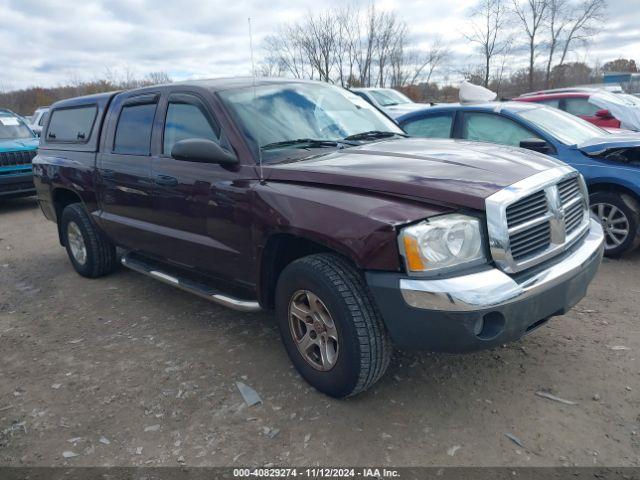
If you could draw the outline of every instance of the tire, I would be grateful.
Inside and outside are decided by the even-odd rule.
[[[590,196],[590,209],[598,218],[601,222],[605,233],[605,255],[611,257],[618,257],[636,248],[640,242],[640,208],[635,200],[628,195],[611,192],[596,192]],[[621,234],[623,230],[627,231],[626,235]]]
[[[341,398],[351,396],[367,390],[380,379],[388,367],[392,351],[392,345],[387,332],[368,289],[360,272],[345,259],[335,254],[315,254],[297,260],[288,265],[280,275],[276,289],[276,315],[282,338],[289,357],[301,376],[316,389],[332,397]],[[301,321],[299,317],[290,313],[290,307],[298,312],[306,310],[312,303],[309,298],[320,300],[313,303],[319,312],[320,319],[329,317],[330,322],[314,321],[312,325]],[[305,344],[302,328],[306,330],[309,340],[315,331],[317,343],[304,353],[298,346]],[[325,364],[319,366],[323,361],[319,352],[322,345],[326,345]]]
[[[117,265],[117,259],[115,247],[93,223],[81,204],[73,203],[64,208],[61,218],[61,226],[63,238],[68,255],[73,266],[77,273],[87,278],[97,278],[111,273]],[[78,253],[81,245],[84,246],[84,255]]]

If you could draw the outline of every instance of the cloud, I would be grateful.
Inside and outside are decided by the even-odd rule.
[[[339,0],[239,0],[234,2],[215,0],[0,0],[0,87],[13,89],[37,85],[52,86],[75,80],[87,80],[103,77],[107,70],[126,70],[141,76],[153,71],[164,71],[179,79],[243,75],[251,72],[247,18],[251,17],[257,59],[264,53],[260,46],[265,36],[273,32],[281,22],[304,18],[307,12],[336,7],[344,3]],[[378,6],[384,9],[393,9],[407,22],[412,43],[424,47],[438,37],[449,44],[453,52],[452,71],[477,62],[476,52],[463,37],[468,12],[475,0],[454,0],[447,2],[436,2],[425,0],[380,0]],[[610,1],[608,19],[601,34],[596,36],[588,49],[581,49],[573,56],[579,59],[607,61],[620,56],[634,57],[640,49],[640,12],[635,1]],[[361,0],[361,7],[366,8],[369,1]]]

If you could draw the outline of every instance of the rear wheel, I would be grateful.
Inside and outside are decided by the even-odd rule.
[[[392,348],[387,332],[360,272],[341,256],[330,254],[316,254],[296,260],[286,267],[279,278],[276,290],[276,315],[285,347],[294,365],[306,381],[323,393],[338,398],[354,395],[367,389],[380,379],[389,364]]]
[[[590,195],[590,210],[595,214],[602,225],[605,237],[605,255],[613,257],[619,256],[634,249],[638,245],[640,238],[638,234],[640,223],[640,210],[637,203],[629,196],[612,192],[598,192]]]
[[[73,203],[64,208],[61,218],[61,226],[63,237],[68,255],[76,272],[85,277],[94,278],[106,275],[114,270],[117,263],[116,250],[114,246],[92,222],[82,205],[78,203]]]

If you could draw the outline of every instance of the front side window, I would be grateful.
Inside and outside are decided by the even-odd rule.
[[[116,130],[113,153],[133,155],[150,155],[151,136],[156,107],[156,103],[136,103],[129,105],[125,104],[121,111]]]
[[[463,123],[463,138],[470,140],[488,142],[513,146],[519,146],[521,141],[526,139],[537,138],[534,134],[527,129],[519,125],[512,120],[505,117],[494,114],[484,113],[465,113]]]
[[[207,114],[198,104],[186,103],[181,103],[171,100],[168,106],[164,130],[163,153],[169,155],[174,145],[179,141],[193,138],[206,139],[214,141],[218,140],[217,128],[214,127]]]
[[[89,106],[83,106],[53,110],[49,124],[47,135],[47,140],[50,141],[76,143],[84,143],[90,138],[97,113],[97,109],[94,104]]]
[[[9,113],[0,112],[0,140],[6,140],[26,138],[33,138],[33,133],[19,118]]]
[[[587,98],[565,98],[564,101],[564,110],[572,115],[593,117],[600,108],[590,103]]]
[[[409,135],[430,138],[450,138],[453,121],[453,113],[442,113],[444,114],[432,115],[427,117],[410,120],[402,126]]]

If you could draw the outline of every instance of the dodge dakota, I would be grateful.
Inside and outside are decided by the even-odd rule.
[[[564,314],[585,295],[603,255],[603,230],[589,214],[585,182],[575,169],[537,152],[483,143],[411,138],[366,101],[343,89],[321,83],[296,80],[232,78],[171,84],[70,99],[52,105],[33,166],[38,200],[45,217],[57,223],[59,238],[78,274],[92,278],[108,274],[119,264],[209,300],[243,312],[274,310],[286,351],[303,378],[320,391],[338,398],[364,391],[380,379],[388,366],[393,346],[455,352],[489,348],[521,338],[555,316]]]

